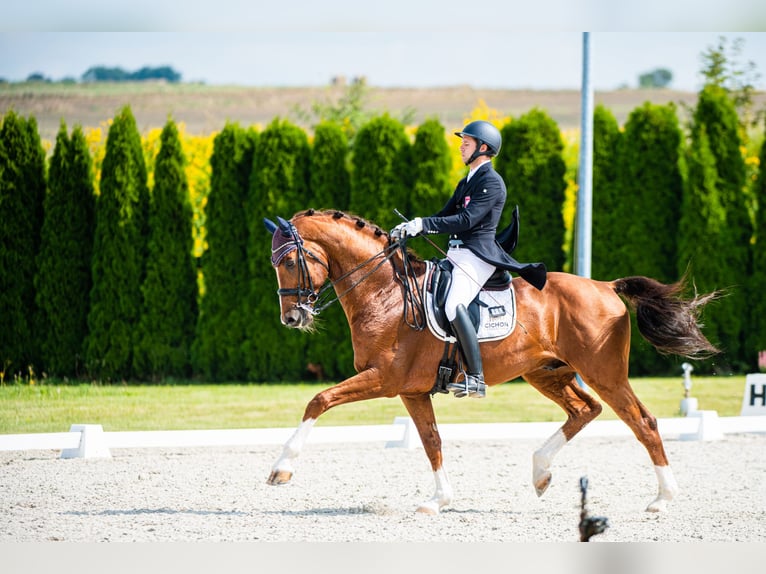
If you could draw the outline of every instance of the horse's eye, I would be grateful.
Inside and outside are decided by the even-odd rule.
[[[285,267],[289,269],[293,268],[295,265],[295,260],[291,259],[286,259],[285,262]]]

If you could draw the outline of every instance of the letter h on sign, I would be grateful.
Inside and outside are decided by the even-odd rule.
[[[751,415],[766,415],[766,374],[747,374],[746,378],[741,413],[742,416]]]

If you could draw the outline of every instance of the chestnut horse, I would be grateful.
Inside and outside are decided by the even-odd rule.
[[[322,298],[333,289],[349,322],[357,374],[317,394],[307,405],[301,422],[272,468],[268,483],[274,485],[288,483],[308,435],[319,416],[337,405],[381,397],[400,397],[415,424],[432,467],[436,486],[434,495],[417,509],[434,515],[453,500],[453,492],[442,464],[441,440],[434,415],[431,391],[444,346],[428,329],[413,329],[411,295],[425,280],[426,263],[391,240],[388,233],[362,219],[341,212],[308,210],[295,215],[289,222],[279,218],[279,226],[265,219],[266,227],[273,232],[272,263],[276,270],[282,323],[289,327],[311,331],[315,314],[322,309]],[[517,328],[506,339],[481,343],[486,385],[495,385],[520,377],[562,408],[568,420],[533,455],[533,484],[539,497],[550,486],[552,460],[565,444],[602,411],[601,404],[578,383],[576,374],[612,408],[645,447],[654,466],[659,485],[657,497],[647,506],[648,511],[663,511],[678,489],[653,415],[638,399],[627,380],[631,329],[629,311],[620,295],[636,308],[640,331],[660,352],[695,358],[718,352],[701,333],[697,313],[715,294],[683,298],[684,281],[668,286],[646,277],[631,277],[605,282],[552,271],[544,288],[539,290],[517,277],[512,280],[517,299]]]

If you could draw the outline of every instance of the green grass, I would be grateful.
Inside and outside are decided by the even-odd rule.
[[[0,434],[64,432],[74,423],[101,424],[106,431],[209,429],[291,427],[297,425],[309,400],[326,386],[317,384],[212,384],[136,385],[58,384],[49,381],[43,384],[13,384],[0,386]],[[485,400],[455,399],[450,395],[438,395],[433,398],[438,423],[564,421],[563,411],[524,382],[513,382],[491,388]],[[740,412],[745,376],[726,377],[693,377],[692,396],[699,398],[699,409],[716,410],[720,416],[737,416]],[[395,398],[373,400],[339,406],[324,414],[318,424],[332,426],[391,423],[395,417],[407,414],[400,400]],[[630,381],[636,394],[657,418],[679,417],[679,407],[683,394],[682,376],[674,378],[641,378]],[[606,405],[600,419],[615,419],[614,413]]]

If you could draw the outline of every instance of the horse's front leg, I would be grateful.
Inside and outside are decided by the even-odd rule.
[[[376,369],[369,369],[317,394],[307,405],[302,421],[292,436],[285,444],[281,454],[273,466],[267,483],[271,485],[279,485],[289,483],[294,473],[294,462],[302,451],[309,434],[319,416],[331,408],[341,404],[386,396],[382,384],[382,380]]]
[[[427,455],[431,463],[436,485],[435,492],[432,498],[420,505],[416,511],[433,515],[438,514],[443,507],[451,503],[453,496],[453,492],[442,463],[441,439],[437,428],[430,394],[411,396],[400,396],[415,424]]]

